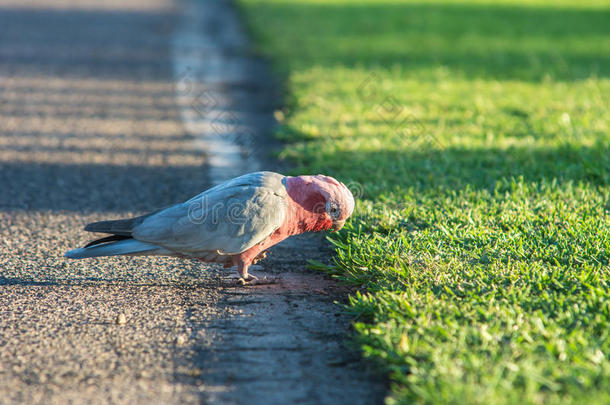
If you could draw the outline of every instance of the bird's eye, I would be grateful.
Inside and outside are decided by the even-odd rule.
[[[327,208],[327,211],[330,215],[331,217],[336,218],[339,216],[339,208],[336,204],[332,203],[331,202]]]

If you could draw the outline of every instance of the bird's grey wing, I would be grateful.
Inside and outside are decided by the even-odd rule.
[[[258,172],[247,176],[258,175],[245,181],[229,181],[222,187],[215,187],[184,203],[169,208],[147,218],[133,229],[133,237],[142,241],[156,244],[178,253],[195,256],[205,252],[218,252],[222,254],[233,254],[240,253],[263,241],[279,228],[284,220],[286,210],[284,205],[286,192],[281,180],[283,176],[273,173]]]

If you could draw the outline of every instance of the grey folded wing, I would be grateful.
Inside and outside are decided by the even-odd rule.
[[[263,241],[276,231],[283,222],[286,213],[285,202],[286,190],[282,183],[283,176],[275,173],[265,172],[258,172],[242,176],[208,190],[186,202],[165,209],[147,217],[139,224],[134,227],[132,235],[137,240],[155,244],[177,253],[197,257],[208,252],[217,252],[221,254],[235,254],[240,253]]]

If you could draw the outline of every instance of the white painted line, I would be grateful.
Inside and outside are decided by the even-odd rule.
[[[192,0],[186,0],[184,10],[183,19],[172,37],[172,59],[174,75],[176,82],[176,99],[186,131],[196,138],[195,147],[201,149],[206,155],[211,181],[216,184],[245,173],[261,170],[263,165],[257,159],[256,154],[249,153],[248,146],[239,143],[240,131],[250,131],[248,123],[244,118],[228,90],[228,84],[238,85],[247,81],[247,41],[232,13],[227,14],[226,7],[215,7],[211,1],[204,6]],[[244,57],[234,57],[236,53],[243,53]]]

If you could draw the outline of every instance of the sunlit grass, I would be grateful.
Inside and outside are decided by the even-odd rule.
[[[281,155],[296,164],[295,172],[324,172],[350,183],[359,196],[356,213],[345,231],[334,237],[337,264],[329,271],[345,281],[366,287],[367,294],[353,296],[348,309],[356,318],[357,339],[365,355],[377,360],[392,376],[390,403],[596,403],[610,403],[610,139],[608,105],[610,90],[610,11],[605,2],[454,1],[422,3],[407,1],[241,1],[261,52],[271,58],[278,73],[284,78],[286,106],[277,136],[287,143]]]

